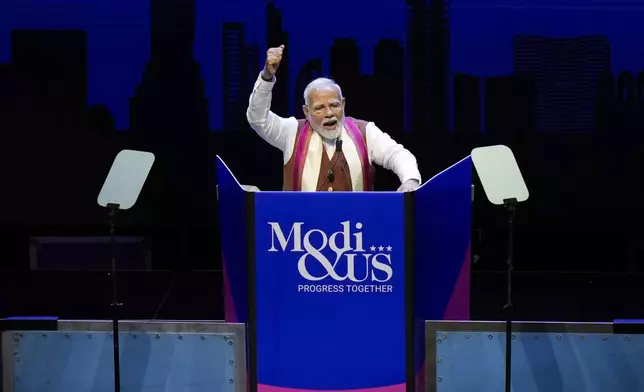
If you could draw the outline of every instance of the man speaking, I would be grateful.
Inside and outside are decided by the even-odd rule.
[[[284,161],[283,178],[283,191],[373,191],[374,163],[393,171],[402,182],[397,191],[413,191],[420,185],[421,178],[416,159],[410,152],[371,122],[345,117],[345,101],[340,87],[330,79],[319,78],[311,82],[305,89],[303,110],[306,119],[283,118],[270,111],[273,85],[276,81],[275,74],[280,64],[285,46],[268,49],[265,66],[254,86],[247,111],[247,119],[251,127],[266,141],[283,152]]]

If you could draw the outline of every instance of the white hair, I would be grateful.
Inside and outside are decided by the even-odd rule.
[[[320,77],[322,78],[317,78],[310,82],[306,87],[303,94],[304,98],[305,105],[309,106],[310,95],[313,90],[321,89],[330,88],[336,89],[340,99],[342,99],[342,91],[340,87],[336,82],[328,78],[324,78]]]

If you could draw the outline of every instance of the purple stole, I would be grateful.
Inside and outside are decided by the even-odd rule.
[[[363,190],[368,191],[373,190],[371,171],[372,170],[368,155],[366,143],[356,123],[349,117],[345,117],[344,124],[348,133],[356,147],[361,162],[363,183]],[[293,191],[301,191],[301,176],[303,172],[305,158],[307,154],[312,132],[309,121],[306,121],[303,127],[296,137],[294,156]]]

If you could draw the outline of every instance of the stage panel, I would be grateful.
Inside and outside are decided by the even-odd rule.
[[[613,323],[513,323],[512,374],[512,391],[530,392],[534,391],[563,392],[591,391],[596,392],[627,391],[644,391],[644,334],[613,334]],[[496,392],[504,390],[505,364],[505,322],[428,322],[426,326],[427,340],[427,383],[429,391],[444,392]]]
[[[123,392],[136,391],[156,392],[175,391],[198,392],[203,391],[240,392],[245,391],[245,339],[243,325],[206,322],[181,323],[177,322],[125,322],[120,322],[121,386]],[[2,333],[3,373],[3,386],[5,392],[26,392],[113,391],[113,342],[110,322],[78,321],[60,321],[56,331],[7,331]]]

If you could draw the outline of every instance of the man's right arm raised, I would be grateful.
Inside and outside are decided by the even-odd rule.
[[[267,49],[267,57],[264,69],[260,74],[255,84],[249,100],[249,105],[247,111],[247,119],[251,127],[265,140],[270,144],[284,152],[288,147],[293,132],[297,132],[297,121],[294,117],[286,119],[281,117],[270,111],[272,96],[272,90],[276,81],[275,74],[281,61],[285,47],[282,44],[280,47]]]
[[[289,130],[294,127],[297,128],[296,120],[291,118],[285,119],[270,111],[272,96],[272,89],[276,80],[274,74],[271,81],[267,81],[262,77],[265,72],[262,72],[255,83],[254,87],[249,100],[249,105],[246,113],[248,122],[252,129],[256,131],[259,135],[270,144],[282,151],[286,150],[289,137]],[[291,124],[294,120],[295,124]]]

